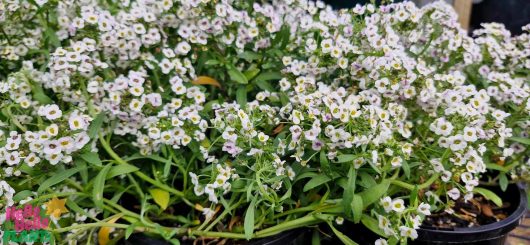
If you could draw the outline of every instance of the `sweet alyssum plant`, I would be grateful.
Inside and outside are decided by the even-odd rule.
[[[409,2],[376,6],[372,4],[336,11],[319,1],[264,1],[44,1],[5,1],[0,4],[0,93],[1,97],[0,206],[40,205],[56,198],[65,201],[66,209],[48,210],[52,214],[49,228],[57,242],[106,244],[140,231],[155,234],[178,245],[180,239],[257,239],[300,227],[326,223],[344,243],[354,243],[337,229],[346,220],[363,224],[382,237],[376,244],[394,244],[416,238],[419,225],[431,212],[450,211],[455,199],[471,200],[477,193],[498,203],[502,201],[486,187],[495,183],[504,188],[512,181],[529,180],[528,140],[529,114],[529,33],[514,37],[499,24],[487,24],[471,38],[458,25],[454,11],[441,1],[419,9]]]

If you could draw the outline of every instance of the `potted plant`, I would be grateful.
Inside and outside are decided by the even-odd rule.
[[[510,214],[496,211],[494,205],[507,206],[494,186],[516,193],[508,178],[528,181],[528,83],[528,34],[510,38],[499,26],[489,25],[473,39],[458,27],[454,11],[441,1],[419,9],[409,2],[377,6],[373,4],[337,11],[319,1],[169,1],[107,2],[31,1],[0,4],[0,22],[10,30],[1,29],[0,93],[1,99],[0,163],[3,167],[0,206],[6,210],[2,220],[5,241],[41,241],[46,238],[60,242],[109,244],[142,234],[174,244],[200,240],[220,242],[247,240],[258,243],[308,238],[308,231],[290,233],[296,229],[325,225],[342,243],[353,244],[363,235],[349,233],[345,223],[355,222],[378,235],[377,244],[394,244],[427,237],[425,228],[444,212],[459,215],[461,204],[475,203],[498,220]],[[509,209],[520,211],[524,201],[513,200]],[[315,230],[310,237],[315,242],[325,238]],[[50,220],[37,228],[35,220]],[[21,231],[29,221],[29,233]]]

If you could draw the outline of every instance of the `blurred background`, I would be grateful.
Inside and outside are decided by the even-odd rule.
[[[521,34],[521,27],[529,23],[530,23],[530,0],[447,0],[445,1],[454,6],[456,11],[459,13],[459,21],[464,28],[471,32],[475,29],[480,28],[480,23],[493,22],[503,23],[513,34]],[[325,0],[323,1],[331,5],[335,8],[347,8],[355,6],[357,4],[363,4],[370,3],[370,0]],[[419,7],[434,1],[435,0],[413,0]],[[399,2],[402,0],[396,0],[393,2]],[[382,2],[379,0],[375,2],[377,3]]]

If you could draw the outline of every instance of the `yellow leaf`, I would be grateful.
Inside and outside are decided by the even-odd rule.
[[[208,76],[198,76],[193,82],[192,80],[192,84],[197,85],[210,85],[215,86],[221,88],[221,84],[216,80],[215,79]]]
[[[98,233],[98,239],[99,245],[106,245],[110,240],[109,236],[111,231],[112,227],[101,227]],[[111,218],[107,221],[108,224],[112,224],[116,222],[117,220],[123,216],[123,214],[118,214]]]
[[[68,211],[65,206],[66,200],[67,199],[58,199],[57,197],[53,197],[51,200],[46,203],[45,202],[46,210],[46,215],[50,215],[54,217],[55,219],[59,219],[62,213],[67,213]]]
[[[160,189],[150,189],[149,191],[155,202],[156,203],[164,210],[166,209],[169,203],[169,199],[170,197],[168,192],[164,190]]]

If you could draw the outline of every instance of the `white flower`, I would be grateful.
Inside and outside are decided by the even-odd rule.
[[[80,116],[71,116],[69,119],[69,125],[71,130],[74,130],[85,129],[86,125],[84,118]]]
[[[457,200],[460,196],[460,192],[457,188],[453,188],[447,192],[447,195],[454,200]]]
[[[50,105],[44,106],[44,116],[49,120],[54,120],[59,118],[62,116],[62,112],[59,107],[55,104]]]
[[[413,240],[417,238],[418,236],[417,232],[416,230],[405,226],[401,226],[400,228],[399,226],[400,234],[401,236],[411,238]]]
[[[430,209],[430,205],[426,203],[424,203],[422,202],[418,207],[417,211],[420,213],[424,214],[425,215],[431,215]]]
[[[11,151],[13,152],[9,152],[5,157],[5,160],[8,165],[11,166],[19,164],[21,159],[20,158],[20,153],[17,151]]]
[[[261,131],[258,135],[258,138],[260,142],[266,142],[269,138],[270,137],[262,132]]]
[[[381,238],[380,238],[376,240],[374,244],[375,245],[388,245],[388,243],[385,239]]]
[[[213,216],[215,213],[215,211],[209,208],[203,208],[202,212],[205,217],[206,221],[211,220],[209,219],[213,218]]]
[[[475,128],[466,126],[464,129],[463,137],[465,141],[471,142],[475,142],[477,139],[476,130]]]
[[[405,205],[403,200],[401,199],[395,199],[394,201],[393,199],[391,206],[393,211],[400,213],[404,211],[405,209]]]
[[[391,211],[392,209],[392,199],[388,196],[381,199],[381,204],[387,213]]]

